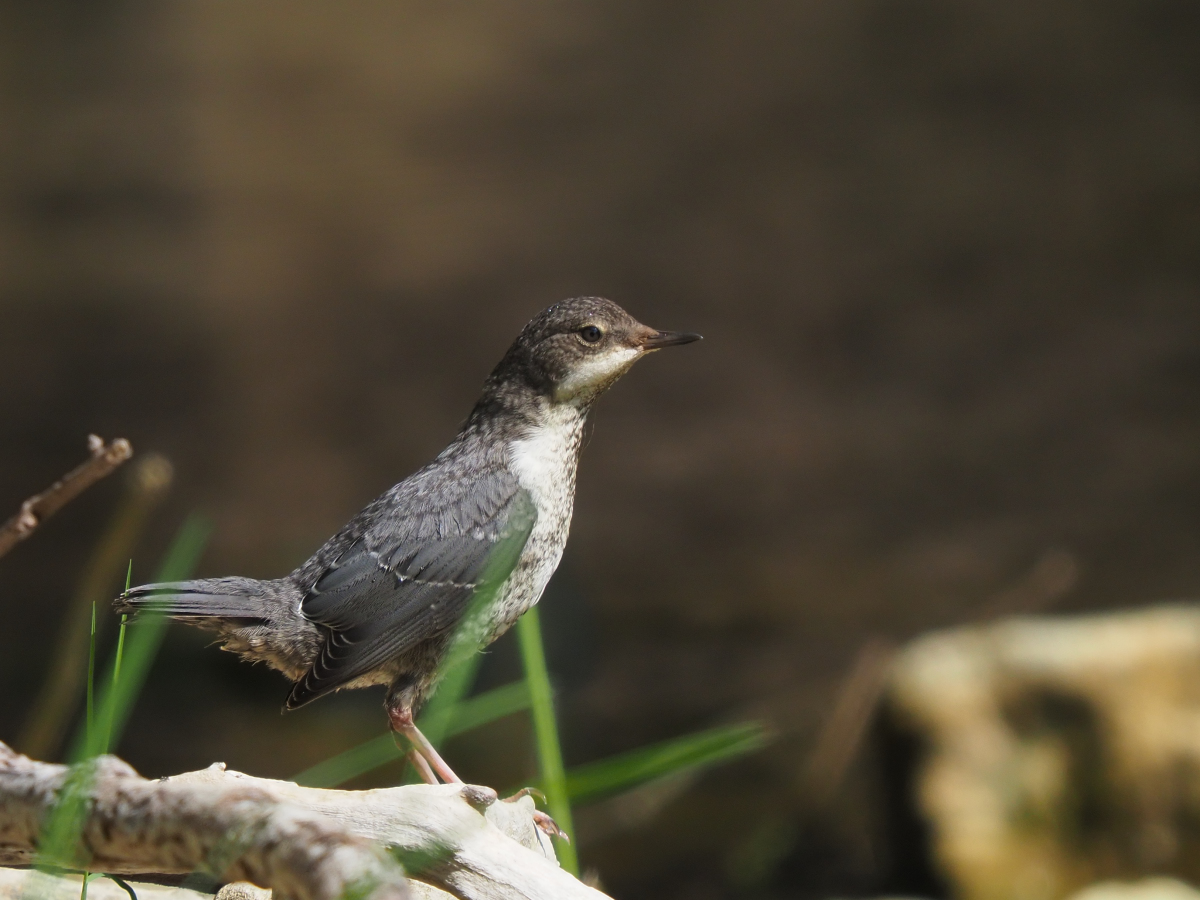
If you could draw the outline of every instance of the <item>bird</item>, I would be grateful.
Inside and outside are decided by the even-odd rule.
[[[699,334],[660,331],[641,324],[615,302],[601,297],[576,297],[548,307],[528,323],[487,378],[475,405],[451,443],[431,462],[377,497],[288,576],[271,580],[227,577],[142,585],[125,592],[114,601],[119,613],[156,612],[215,633],[223,648],[276,669],[293,682],[284,707],[290,711],[339,690],[384,685],[388,724],[425,782],[462,782],[416,725],[416,714],[437,685],[441,664],[464,629],[480,647],[496,640],[539,600],[562,557],[573,512],[577,468],[587,417],[595,401],[641,358],[656,350],[701,340]]]

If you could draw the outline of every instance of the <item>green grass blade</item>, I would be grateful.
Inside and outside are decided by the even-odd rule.
[[[542,785],[550,814],[568,835],[574,832],[564,769],[553,704],[553,695],[546,665],[537,607],[527,610],[517,624],[518,634],[527,682],[529,689]],[[573,844],[561,841],[557,847],[562,867],[578,877],[579,871],[577,855]]]
[[[120,681],[120,672],[123,659],[128,618],[127,614],[122,614],[119,626],[117,643],[114,657],[111,687],[112,694],[115,695]],[[90,755],[94,755],[106,753],[111,744],[111,719],[105,719],[105,734],[96,736],[89,726],[88,742]],[[132,558],[128,563],[125,587],[126,593],[130,589],[132,577]]]
[[[479,583],[487,586],[476,591],[455,633],[441,668],[442,675],[434,694],[427,703],[418,721],[422,734],[436,746],[452,734],[465,729],[454,729],[454,723],[461,719],[463,706],[479,711],[484,708],[464,704],[462,699],[471,688],[481,659],[479,651],[488,631],[487,613],[498,589],[511,571],[527,537],[526,532],[511,535],[497,544]],[[395,740],[390,733],[360,745],[308,769],[296,776],[297,783],[315,787],[332,787],[402,756],[404,752],[395,746]],[[495,717],[508,713],[498,712]]]
[[[165,630],[167,619],[161,615],[141,614],[132,625],[126,647],[120,640],[112,669],[111,688],[101,699],[98,721],[102,723],[102,744],[83,748],[83,757],[106,752],[118,743],[134,703],[143,686]],[[168,551],[165,559],[157,574],[157,581],[183,581],[191,574],[208,539],[211,529],[207,521],[193,514],[184,523]]]
[[[144,682],[162,634],[163,617],[152,617],[145,626],[132,629],[121,678],[109,678],[110,687],[101,698],[94,715],[99,726],[89,730],[86,725],[76,734],[70,759],[74,762],[39,840],[37,866],[80,866],[76,858],[79,833],[86,812],[94,768],[93,758],[103,751],[106,736],[119,737],[133,704]],[[207,541],[209,526],[194,515],[186,521],[169,550],[159,575],[160,580],[179,580],[188,576]]]
[[[496,688],[459,703],[448,724],[445,736],[448,738],[477,728],[496,720],[529,708],[531,704],[531,696],[527,682],[523,680]]]
[[[95,739],[94,716],[94,697],[96,650],[96,605],[94,600],[91,605],[91,621],[86,688],[86,741],[90,743]],[[86,892],[86,879],[84,886]]]
[[[768,742],[768,732],[761,723],[750,722],[713,729],[639,749],[575,768],[566,773],[566,790],[572,802],[585,803],[618,793],[656,779],[684,773],[742,756],[762,748]]]
[[[455,631],[440,669],[440,677],[417,723],[425,737],[436,746],[450,734],[451,723],[457,718],[462,700],[473,684],[480,661],[480,650],[490,636],[491,624],[489,613],[497,592],[512,571],[532,529],[537,514],[531,507],[515,511],[510,523],[513,531],[501,537],[490,552],[489,559],[461,621]],[[391,751],[384,747],[384,740],[393,741],[398,739],[385,735],[299,774],[298,779],[319,779],[325,784],[342,782],[397,757],[402,751]]]
[[[368,741],[314,766],[297,775],[294,780],[304,786],[325,788],[334,787],[401,757],[404,753],[397,747],[390,733]],[[444,739],[468,731],[527,708],[530,702],[527,684],[523,681],[499,687],[457,704],[444,732]]]
[[[450,724],[457,714],[456,709],[472,685],[481,659],[480,652],[490,630],[489,611],[497,592],[513,569],[534,522],[531,516],[525,529],[516,531],[497,543],[491,554],[479,583],[484,586],[477,589],[455,633],[441,668],[442,676],[434,694],[426,704],[417,724],[427,739],[436,746],[447,737]]]
[[[135,461],[127,471],[122,497],[90,553],[77,581],[56,636],[45,648],[45,676],[17,736],[16,746],[32,758],[51,759],[68,750],[74,715],[86,690],[86,662],[88,653],[90,609],[94,602],[102,613],[97,622],[97,641],[102,644],[109,617],[102,614],[113,594],[117,574],[123,561],[127,562],[152,510],[163,497],[171,481],[171,467],[164,457],[149,452]]]
[[[388,733],[367,741],[313,766],[296,775],[293,780],[299,785],[316,788],[334,788],[358,776],[388,763],[404,755],[396,745],[392,735]]]
[[[449,727],[465,694],[469,691],[476,675],[481,659],[477,646],[468,653],[447,661],[444,667],[444,674],[435,694],[426,705],[418,720],[418,726],[431,743],[439,747],[449,735]]]
[[[127,614],[122,614],[118,631],[118,636],[112,668],[111,686],[109,696],[116,697],[119,686],[121,669],[123,660],[128,619]],[[113,721],[111,715],[112,710],[108,710],[111,716],[104,718],[105,730],[103,735],[98,739],[98,743],[92,745],[93,755],[106,753],[111,745]]]

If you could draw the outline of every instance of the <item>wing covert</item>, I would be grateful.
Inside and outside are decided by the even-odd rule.
[[[411,513],[411,507],[377,520],[318,577],[300,604],[302,615],[328,630],[322,650],[306,677],[295,685],[286,705],[292,709],[366,674],[424,640],[451,631],[463,617],[475,592],[502,583],[512,570],[532,530],[537,515],[531,496],[506,472],[494,472],[486,484],[476,483],[442,506]]]

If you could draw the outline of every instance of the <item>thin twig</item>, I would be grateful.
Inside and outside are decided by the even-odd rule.
[[[970,618],[974,621],[986,621],[1018,615],[1029,615],[1044,612],[1077,586],[1080,578],[1081,567],[1076,557],[1065,550],[1051,549],[1042,556],[1028,574],[1012,586],[993,595],[976,610]]]
[[[17,514],[0,526],[0,558],[8,553],[16,544],[30,536],[39,525],[93,484],[109,474],[132,456],[132,447],[126,439],[119,438],[107,445],[97,435],[89,435],[87,443],[91,458],[69,472],[43,492],[26,500]]]
[[[806,793],[813,808],[820,809],[832,801],[861,745],[887,680],[897,648],[890,640],[876,636],[868,640],[861,648],[849,673],[843,681],[829,716],[821,729],[804,771]]]

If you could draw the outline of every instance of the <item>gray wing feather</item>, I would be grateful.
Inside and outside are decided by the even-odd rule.
[[[402,497],[383,509],[354,542],[318,576],[301,603],[301,614],[327,631],[325,642],[309,673],[294,687],[286,705],[291,709],[347,684],[432,637],[448,634],[461,621],[476,590],[504,582],[531,533],[537,513],[531,498],[508,471],[500,468],[461,486],[434,508],[425,496],[407,504]]]

